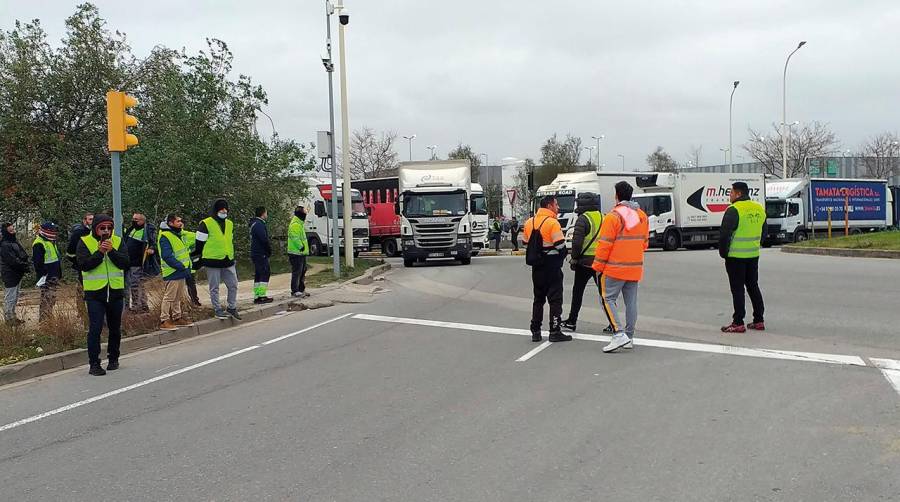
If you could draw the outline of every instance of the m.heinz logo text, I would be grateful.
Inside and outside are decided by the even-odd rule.
[[[704,212],[713,213],[724,212],[731,204],[730,199],[731,187],[721,185],[717,186],[705,186],[700,188],[688,197],[688,204],[697,209]],[[752,198],[758,197],[760,189],[751,187],[748,195]]]

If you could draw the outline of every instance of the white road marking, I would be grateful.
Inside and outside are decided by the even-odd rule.
[[[275,338],[261,344],[240,349],[202,362],[130,385],[49,411],[0,426],[0,432],[2,432],[58,414],[68,411],[102,400],[164,380],[220,361],[260,348],[264,345],[271,344],[306,332],[345,318],[353,314],[348,313],[289,334]]]
[[[523,362],[527,361],[540,352],[549,347],[553,343],[547,341],[536,347],[527,353],[516,360],[516,362]]]
[[[883,375],[888,381],[898,394],[900,394],[900,360],[870,358],[871,362],[881,371]]]
[[[761,358],[861,366],[868,366],[859,356],[778,350],[772,349],[740,347],[734,346],[635,338],[633,342],[635,346],[647,346],[680,350]],[[436,327],[469,331],[530,336],[530,330],[441,321],[363,314],[356,314],[352,318],[365,320]],[[611,337],[604,335],[597,335],[573,333],[573,338],[587,341],[608,342]]]

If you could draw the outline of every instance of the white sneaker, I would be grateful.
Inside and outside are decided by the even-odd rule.
[[[628,343],[627,343],[621,348],[626,349],[632,349],[634,348],[632,339],[630,339]]]
[[[608,353],[613,352],[625,346],[632,342],[625,333],[618,333],[613,336],[609,344],[603,348],[603,352]]]
[[[302,298],[304,297],[304,293],[302,292],[296,292],[292,294],[292,297],[297,298]]]

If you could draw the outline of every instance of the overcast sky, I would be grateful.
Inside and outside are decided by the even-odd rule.
[[[600,162],[619,168],[624,153],[628,170],[644,168],[646,155],[659,144],[682,163],[691,145],[703,145],[703,164],[722,163],[728,142],[728,103],[733,80],[741,80],[734,103],[735,162],[740,162],[748,126],[765,129],[781,119],[781,78],[785,58],[801,39],[809,43],[792,58],[788,74],[788,120],[828,122],[846,147],[854,150],[871,134],[900,129],[900,3],[896,0],[750,1],[609,1],[552,2],[545,0],[345,0],[351,17],[348,33],[348,65],[351,130],[364,126],[418,136],[413,145],[413,158],[426,158],[428,145],[436,144],[442,157],[460,141],[489,156],[491,165],[503,157],[538,158],[540,145],[553,133],[581,135],[586,146],[595,144],[590,136],[603,134]],[[150,2],[96,0],[110,28],[126,32],[135,54],[142,58],[156,44],[195,51],[205,47],[205,37],[223,38],[235,55],[234,71],[249,75],[269,92],[269,112],[280,135],[313,142],[316,130],[328,129],[327,78],[319,57],[325,53],[324,0],[259,0],[255,1],[157,0]],[[39,18],[55,44],[63,35],[63,21],[79,2],[56,0],[2,0],[0,16],[4,29],[12,28],[13,20]],[[406,160],[407,144],[402,139],[397,152]],[[334,74],[339,133],[338,74]],[[260,131],[269,131],[268,120],[262,119]]]

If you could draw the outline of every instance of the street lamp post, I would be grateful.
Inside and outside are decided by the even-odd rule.
[[[588,150],[589,152],[589,158],[588,165],[590,165],[593,161],[593,153],[596,147],[592,146],[588,146],[590,147],[583,147],[583,150]]]
[[[723,152],[725,156],[725,162],[729,164],[729,172],[733,172],[732,166],[731,166],[729,162],[729,158],[730,148],[720,148],[719,150]]]
[[[605,139],[605,136],[606,135],[602,134],[598,136],[592,136],[592,139],[596,140],[597,143],[596,147],[597,159],[597,167],[598,171],[600,168],[600,143],[601,139]]]
[[[408,140],[409,144],[409,161],[412,161],[412,141],[416,138],[416,134],[412,134],[411,136],[402,136],[402,138]]]
[[[335,195],[336,187],[336,170],[335,166],[336,152],[336,147],[334,139],[334,133],[335,129],[334,118],[333,77],[334,66],[332,61],[331,32],[331,16],[334,12],[334,8],[329,0],[325,0],[326,14],[326,39],[327,59],[322,61],[328,74],[329,86],[329,105],[331,150],[330,154],[331,166],[331,183],[332,187],[331,206],[331,233],[332,241],[333,273],[336,278],[340,277],[339,236],[337,229],[337,199]]]
[[[435,150],[437,147],[437,145],[429,145],[431,146],[427,146],[426,149],[430,150],[431,154],[431,160],[435,160]]]
[[[620,154],[616,155],[622,159],[622,169],[624,172],[625,168],[625,156],[622,154]]]
[[[783,172],[783,179],[787,179],[787,151],[788,145],[787,141],[786,128],[787,121],[786,120],[786,75],[788,64],[794,53],[795,53],[806,44],[806,41],[801,41],[798,45],[788,56],[784,65],[783,82],[783,109],[782,132],[782,150]]]
[[[345,46],[345,34],[346,28],[349,23],[349,16],[344,7],[343,0],[339,0],[339,4],[335,7],[339,16],[339,56],[341,96],[342,130],[342,172],[343,176],[342,191],[343,219],[344,253],[346,267],[354,268],[354,253],[352,220],[351,175],[349,128],[349,119],[346,59]],[[332,196],[336,198],[336,187],[332,188]]]
[[[484,161],[483,165],[486,166],[488,165],[488,156],[486,153],[483,153],[479,154],[479,157],[483,157]]]
[[[729,107],[729,160],[729,172],[733,173],[733,147],[732,120],[733,98],[735,91],[741,81],[734,81],[733,85],[733,89],[731,93]]]

